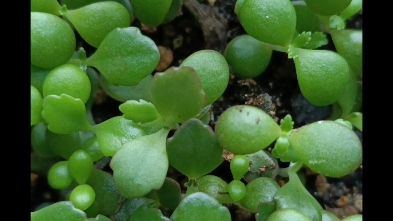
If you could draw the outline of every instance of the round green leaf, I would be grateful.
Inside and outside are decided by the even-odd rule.
[[[343,94],[350,78],[349,67],[345,59],[335,52],[326,50],[311,50],[296,48],[298,56],[294,59],[298,81],[300,89],[305,98],[312,104],[316,106],[325,106],[336,102]]]
[[[332,0],[328,1],[322,0],[305,0],[306,5],[315,13],[319,15],[328,16],[337,14],[344,10],[349,4],[350,4],[351,0]]]
[[[248,182],[255,179],[259,177],[268,177],[274,179],[276,176],[278,172],[279,168],[278,164],[277,159],[273,157],[270,153],[264,150],[262,150],[255,152],[256,153],[246,155],[250,163],[250,167],[249,165],[250,170],[244,175],[244,179]]]
[[[35,87],[31,86],[31,102],[30,107],[31,105],[31,117],[30,115],[31,126],[36,124],[43,120],[41,115],[43,102],[43,99],[40,93]]]
[[[230,182],[228,186],[228,191],[231,197],[234,201],[238,201],[242,199],[246,194],[246,187],[243,182],[242,182],[238,180],[234,180]]]
[[[124,118],[131,120],[134,122],[139,123],[145,123],[153,121],[160,117],[160,116],[155,107],[152,103],[143,100],[139,100],[139,102],[135,100],[129,100],[119,106],[120,111],[124,114]]]
[[[116,28],[124,28],[130,26],[130,16],[127,10],[124,6],[117,2],[111,1],[104,1],[90,4],[77,9],[72,10],[68,10],[66,16],[69,20],[74,26],[77,31],[86,42],[95,47],[98,48],[101,43],[108,34],[109,33]]]
[[[148,208],[145,206],[140,206],[135,212],[131,214],[129,221],[169,221],[169,218],[163,216],[161,210],[160,210],[156,208]]]
[[[250,182],[246,185],[246,195],[241,199],[240,204],[245,208],[255,213],[259,212],[258,211],[258,207],[260,203],[270,202],[273,201],[273,197],[280,188],[280,187],[276,181],[270,178],[265,177],[261,177],[256,179],[255,179]]]
[[[310,10],[306,5],[304,1],[300,0],[295,0],[297,1],[291,1],[295,10],[296,14],[296,31],[299,33],[306,32],[310,31],[311,32],[319,31],[320,25],[320,23],[317,15]]]
[[[91,126],[87,120],[86,115],[86,111],[85,106],[82,101],[78,98],[74,98],[65,94],[59,95],[61,96],[53,95],[46,96],[43,102],[43,108],[42,115],[45,120],[48,124],[48,129],[54,133],[63,134],[68,134],[79,131],[86,131],[90,130]]]
[[[130,219],[131,214],[132,214],[139,208],[143,206],[146,206],[151,204],[154,203],[154,200],[148,198],[142,197],[140,198],[135,198],[127,199],[123,201],[120,208],[116,213],[114,216],[114,220],[119,221],[129,221]]]
[[[223,206],[212,197],[202,192],[197,192],[190,195],[183,199],[179,205],[173,213],[170,220],[177,221],[202,221],[200,220],[209,221],[230,221],[231,217],[230,213],[227,207]]]
[[[164,182],[168,168],[168,160],[166,150],[166,137],[170,130],[163,129],[156,133],[140,137],[124,144],[121,149],[119,149],[112,159],[110,165],[113,171],[113,175],[116,185],[124,197],[131,198],[144,196],[153,189],[160,189]]]
[[[156,27],[162,23],[166,15],[167,14],[172,3],[172,0],[133,0],[131,2],[135,15],[141,22],[147,26],[152,27]]]
[[[312,220],[300,212],[296,210],[292,209],[279,209],[281,210],[276,210],[275,212],[271,214],[267,220],[268,221],[284,221],[288,220],[295,221],[312,221]]]
[[[181,200],[181,191],[179,183],[178,183],[174,180],[170,178],[166,177],[164,183],[160,189],[155,191],[158,199],[161,205],[165,207],[170,209],[175,210]]]
[[[202,84],[203,90],[206,93],[207,99],[205,106],[211,104],[219,98],[223,93],[228,85],[230,73],[229,72],[229,68],[224,56],[216,51],[210,50],[201,50],[194,53],[189,56],[181,63],[180,67],[189,67],[193,68],[198,75],[200,80]]]
[[[296,23],[296,13],[293,6],[289,0],[246,0],[241,7],[239,15],[240,22],[247,33],[256,39],[271,44],[286,47],[290,44],[295,31]]]
[[[93,217],[97,216],[99,212],[98,213],[99,208],[98,204],[95,200],[86,210],[83,211],[86,213],[87,217]],[[106,221],[105,219],[104,221]]]
[[[158,73],[154,76],[152,87],[151,89],[152,101],[160,115],[161,115],[165,122],[166,126],[172,126],[176,123],[182,123],[198,114],[200,110],[204,107],[205,101],[205,94],[203,90],[198,76],[192,68],[188,67],[183,67],[179,68],[171,68],[164,72]]]
[[[338,54],[345,58],[357,79],[362,79],[362,63],[363,65],[362,54],[363,50],[362,43],[362,30],[332,30],[330,33]]]
[[[87,64],[98,69],[101,74],[112,84],[118,86],[118,85],[129,86],[136,85],[145,77],[153,72],[160,60],[160,55],[157,47],[153,41],[149,37],[142,35],[139,29],[135,27],[128,27],[126,28],[117,28],[110,32],[101,43],[96,52],[92,56],[87,59]]]
[[[192,185],[191,186],[187,188],[186,196],[196,192],[203,192],[213,197],[219,202],[223,204],[229,203],[233,203],[233,200],[227,192],[228,192],[228,184],[223,180],[219,177],[212,175],[206,175],[204,176],[199,178],[195,181],[197,185],[196,186]]]
[[[49,13],[54,15],[59,16],[60,14],[61,5],[59,4],[57,0],[31,0],[30,8],[31,6],[31,12],[42,12]]]
[[[94,126],[94,131],[97,137],[98,142],[102,152],[106,156],[114,156],[117,151],[121,148],[123,144],[134,139],[145,135],[145,133],[141,127],[137,124],[120,116],[114,117],[108,120]]]
[[[71,202],[67,201],[62,201],[55,203],[48,206],[37,211],[33,212],[30,213],[31,221],[55,220],[58,221],[87,221],[87,219],[86,214],[82,211],[74,207],[74,206]]]
[[[222,153],[222,149],[219,144],[214,133],[209,126],[205,125],[200,120],[193,118],[181,125],[181,126],[172,137],[168,139],[167,148],[169,163],[175,168],[190,179],[196,179],[212,171],[220,165],[223,160]]]
[[[90,185],[84,184],[83,184],[74,188],[71,193],[70,197],[70,201],[74,203],[75,207],[82,210],[85,210],[93,204],[95,197],[95,193],[93,189]]]
[[[243,155],[237,155],[233,157],[230,163],[230,169],[235,180],[240,180],[245,174],[248,170],[250,166],[250,165],[249,161],[247,157]]]
[[[320,121],[309,124],[291,132],[289,135],[289,141],[293,146],[299,159],[312,170],[329,177],[341,177],[348,174],[360,166],[362,159],[362,146],[359,139],[355,133],[345,126],[333,121]]]
[[[91,87],[90,80],[85,72],[75,65],[71,64],[64,64],[50,71],[49,75],[45,79],[43,87],[43,93],[44,97],[51,95],[56,95],[60,96],[62,94],[66,94],[75,98],[80,98],[85,104],[90,97]]]
[[[116,86],[112,84],[101,75],[100,78],[100,83],[102,88],[110,97],[121,102],[125,102],[128,100],[137,100],[142,99],[150,102],[151,100],[151,94],[150,89],[153,81],[153,77],[150,73],[137,84],[138,85],[132,86]]]
[[[99,213],[105,215],[109,216],[115,213],[119,208],[122,197],[117,189],[114,181],[112,175],[104,171],[98,169],[94,169],[89,179],[86,183],[93,188],[96,195],[94,200],[97,202],[99,209]]]
[[[39,67],[32,64],[31,65],[31,79],[30,77],[31,86],[33,86],[39,91],[42,96],[43,92],[43,87],[44,81],[47,75],[49,74],[50,70],[43,69]]]
[[[78,150],[73,153],[69,159],[68,168],[69,166],[69,171],[72,177],[80,184],[84,184],[89,178],[93,170],[93,161],[88,153],[83,150]]]
[[[52,166],[48,173],[48,182],[51,187],[55,189],[64,189],[71,185],[73,179],[70,173],[69,172],[68,165],[68,161],[60,161]]]
[[[236,105],[226,110],[219,118],[216,124],[215,129],[218,141],[223,148],[235,154],[249,154],[254,153],[265,148],[278,138],[281,132],[281,130],[277,123],[267,114],[260,109],[252,106],[242,105]]]
[[[345,90],[342,96],[337,102],[340,106],[342,110],[342,116],[345,116],[351,113],[352,108],[354,105],[356,101],[358,93],[358,84],[356,78],[353,74],[350,74],[350,78],[347,85]]]
[[[93,162],[95,162],[99,160],[104,157],[104,154],[102,152],[98,142],[97,137],[94,136],[86,140],[83,144],[81,148],[83,150],[87,152],[90,156]]]
[[[63,20],[59,17],[48,13],[38,12],[31,12],[31,63],[39,67],[46,69],[51,69],[66,63],[71,58],[76,46],[76,41],[74,33],[71,27]]]
[[[248,79],[249,78],[253,78],[259,76],[267,67],[269,63],[272,54],[272,50],[266,43],[259,41],[252,37],[248,35],[244,35],[234,38],[227,46],[224,55],[229,65],[231,65],[234,71],[234,75],[240,78]]]

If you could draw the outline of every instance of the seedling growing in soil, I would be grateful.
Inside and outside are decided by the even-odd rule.
[[[119,220],[230,221],[232,216],[225,204],[235,204],[245,210],[255,213],[257,221],[302,220],[339,220],[334,215],[326,211],[306,189],[296,172],[304,166],[325,176],[338,178],[347,175],[362,164],[362,145],[353,128],[362,129],[361,97],[362,61],[362,30],[345,30],[345,20],[357,13],[362,7],[358,0],[335,1],[326,5],[317,0],[296,1],[282,0],[238,0],[234,9],[247,34],[239,36],[229,42],[224,54],[208,49],[198,51],[188,56],[180,65],[151,75],[161,58],[156,43],[137,28],[130,25],[134,17],[147,26],[154,27],[170,22],[178,15],[182,0],[131,0],[108,1],[90,0],[81,1],[31,0],[31,139],[36,161],[31,162],[47,176],[49,186],[63,192],[62,200],[30,213],[32,221],[57,220]],[[211,106],[222,96],[229,82],[231,65],[236,77],[247,79],[257,77],[268,67],[273,50],[287,53],[289,59],[293,59],[301,92],[310,103],[316,106],[334,105],[334,113],[330,119],[316,122],[296,128],[289,114],[278,122],[259,108],[240,104],[227,108],[217,120],[210,117]],[[91,112],[95,93],[101,87],[111,97],[121,102],[119,109],[122,114],[99,123],[94,122]],[[210,174],[225,160],[229,160],[233,180],[229,182]],[[185,193],[178,182],[169,176],[173,169],[188,178]],[[91,53],[77,47],[75,33],[96,50]],[[326,35],[331,35],[337,52],[319,48],[329,43]],[[279,175],[289,177],[289,182],[280,187],[275,178]],[[173,214],[168,218],[161,213],[161,208],[168,208]],[[109,168],[103,169],[96,165],[105,160],[109,161]],[[289,168],[279,168],[278,161],[290,162]],[[362,220],[361,215],[355,215],[344,220]],[[233,156],[225,159],[223,153]]]

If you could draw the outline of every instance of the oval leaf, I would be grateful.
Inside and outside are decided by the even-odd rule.
[[[59,95],[61,96],[53,95],[46,96],[43,102],[43,108],[42,115],[44,119],[48,124],[48,129],[54,133],[63,134],[68,134],[79,131],[85,131],[90,130],[91,126],[87,120],[86,115],[86,111],[84,103],[80,99],[71,97],[71,96],[65,94]]]
[[[87,64],[98,69],[103,76],[111,83],[115,85],[131,86],[136,85],[144,78],[153,72],[157,65],[160,59],[160,55],[157,47],[153,41],[149,37],[142,35],[139,29],[135,27],[129,27],[125,28],[117,28],[110,32],[104,39],[95,53],[87,59]]]
[[[148,208],[145,206],[140,206],[135,212],[131,214],[129,221],[169,221],[169,218],[166,217],[162,215],[162,213],[159,209],[155,208]]]
[[[341,177],[348,174],[360,166],[362,159],[362,146],[358,137],[354,132],[345,126],[333,121],[320,121],[302,127],[294,131],[289,134],[289,140],[296,152],[296,154],[300,160],[312,170],[329,177]]]
[[[200,220],[207,221],[231,221],[231,216],[229,211],[227,207],[223,206],[212,197],[202,192],[198,192],[190,195],[183,199],[177,208],[171,216],[171,220],[176,221],[202,221]]]
[[[75,208],[71,202],[67,201],[62,201],[50,205],[43,208],[37,211],[33,212],[31,212],[31,221],[55,220],[58,221],[71,221],[69,220],[78,221],[87,221],[87,219],[86,214],[82,211],[78,209]]]
[[[198,114],[200,110],[204,107],[205,99],[205,94],[203,90],[198,76],[192,68],[188,67],[182,67],[180,68],[171,68],[162,73],[156,73],[151,90],[153,103],[160,114],[163,118],[167,126],[172,126],[176,123],[182,123]]]
[[[219,202],[223,204],[229,203],[233,203],[233,201],[229,194],[227,190],[228,186],[228,185],[224,180],[219,177],[212,175],[206,175],[202,177],[201,177],[196,180],[196,185],[191,185],[191,186],[187,188],[186,196],[196,192],[203,192],[213,197]]]
[[[209,126],[205,125],[200,120],[193,118],[183,124],[167,142],[167,148],[169,163],[175,168],[190,179],[196,179],[212,171],[220,165],[223,161],[222,152],[223,151],[218,142],[214,133]]]
[[[139,102],[135,100],[129,100],[119,106],[120,111],[124,114],[124,118],[131,120],[137,123],[145,123],[153,121],[158,118],[160,117],[160,116],[155,107],[152,103],[143,100],[139,100]]]
[[[129,221],[130,219],[131,214],[133,214],[136,210],[142,206],[147,205],[154,203],[154,201],[150,199],[142,197],[143,198],[137,198],[127,199],[123,201],[121,206],[117,213],[114,216],[114,220],[119,221]]]
[[[169,132],[167,129],[163,129],[156,133],[140,137],[125,144],[123,146],[114,156],[111,161],[110,166],[113,170],[113,176],[117,186],[122,195],[128,198],[140,197],[145,195],[154,189],[159,189],[164,182],[168,168],[168,160],[166,150],[166,137]]]

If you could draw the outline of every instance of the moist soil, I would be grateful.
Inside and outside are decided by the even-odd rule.
[[[199,50],[210,49],[223,53],[227,44],[236,37],[246,33],[240,24],[238,18],[234,13],[235,0],[222,0],[210,1],[184,0],[182,9],[178,17],[172,21],[155,28],[148,28],[135,19],[131,25],[140,28],[143,34],[149,36],[160,48],[162,55],[158,70],[164,70],[168,67],[177,66],[188,56]],[[210,126],[214,129],[215,123],[224,110],[234,105],[246,104],[258,107],[274,118],[277,122],[288,114],[292,116],[295,128],[317,121],[328,119],[332,112],[332,106],[317,107],[310,104],[300,93],[293,60],[287,58],[287,54],[274,51],[268,67],[261,75],[253,79],[238,79],[232,74],[227,88],[221,97],[212,105]],[[307,190],[319,201],[323,208],[332,212],[341,219],[347,216],[355,214],[362,214],[362,165],[352,173],[341,178],[330,178],[316,173],[306,168],[302,171],[305,175]],[[48,186],[45,177],[31,173],[32,184],[31,212],[41,203],[58,201],[62,195]],[[121,103],[106,95],[103,90],[98,90],[92,111],[95,122],[99,123],[115,116],[121,115],[118,107]],[[234,205],[227,205],[231,213],[233,221],[255,221],[255,214],[247,212]],[[229,162],[225,161],[218,168],[211,173],[229,182],[233,179],[229,167]],[[348,21],[347,28],[356,29],[362,29],[362,16],[361,12]],[[96,163],[98,167],[110,172],[108,164],[109,160],[105,158]],[[88,55],[94,52],[94,48],[88,46],[78,35],[79,45],[84,47]],[[186,190],[184,186],[187,179],[184,175],[175,176],[182,188],[182,192]],[[322,49],[335,50],[330,38],[328,44]],[[288,178],[276,178],[281,186],[287,182]],[[279,162],[280,167],[287,167],[288,163]],[[170,215],[171,211],[163,210],[164,215]],[[356,130],[357,134],[362,141],[362,133]],[[270,151],[274,144],[266,149]]]

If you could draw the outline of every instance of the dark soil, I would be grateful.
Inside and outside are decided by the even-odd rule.
[[[269,66],[263,74],[255,79],[241,80],[232,75],[228,86],[221,98],[212,105],[212,111],[214,118],[211,119],[210,125],[214,130],[215,122],[224,110],[234,105],[245,104],[252,105],[260,108],[270,115],[277,121],[290,113],[295,123],[295,128],[320,120],[324,120],[330,117],[332,110],[331,106],[323,107],[317,107],[310,104],[301,94],[298,86],[294,64],[292,60],[287,58],[287,54],[274,51]],[[184,0],[183,8],[180,16],[171,22],[160,26],[155,29],[149,29],[141,25],[139,21],[135,20],[132,25],[141,28],[143,34],[148,36],[155,41],[157,45],[169,48],[173,53],[173,60],[169,66],[178,66],[188,56],[197,51],[205,49],[211,49],[223,52],[228,42],[237,36],[246,33],[240,25],[237,17],[234,13],[234,7],[236,0],[216,0],[213,7],[204,1],[200,6],[196,0]],[[340,218],[353,214],[362,213],[362,166],[352,173],[339,179],[328,178],[308,170],[306,172],[306,186],[309,191],[321,204],[324,208],[334,213]],[[121,103],[108,96],[101,90],[97,92],[97,101],[92,110],[95,121],[99,123],[115,116],[121,115],[118,107]],[[31,204],[32,212],[37,205],[45,202],[59,200],[60,195],[47,185],[45,177],[36,178],[36,187],[32,193]],[[227,205],[231,212],[233,221],[242,221],[255,220],[254,214],[246,212],[234,205]],[[229,163],[226,161],[211,173],[220,177],[229,182],[233,179],[229,168]],[[348,21],[348,28],[362,29],[362,15],[358,14],[352,19]],[[178,182],[182,185],[187,181],[185,176],[178,176]],[[88,54],[94,52],[92,48],[87,47],[83,44]],[[331,43],[323,48],[335,50]],[[280,162],[280,166],[286,166],[289,164]],[[288,180],[282,179],[279,183],[283,184]],[[361,139],[361,132],[356,131]],[[108,166],[104,170],[110,170]]]

